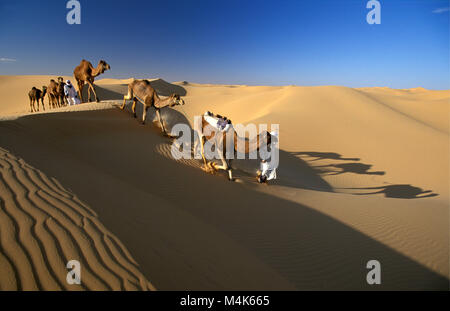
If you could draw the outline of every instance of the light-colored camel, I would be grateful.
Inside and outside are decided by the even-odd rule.
[[[47,88],[48,87],[44,86],[42,87],[42,91],[38,89],[35,87],[32,88],[28,94],[29,95],[30,103],[30,112],[40,111],[39,110],[39,101],[41,101],[42,106],[43,110],[45,110],[44,103],[44,98],[47,92]],[[37,111],[35,105],[35,104],[37,101]]]
[[[83,101],[82,93],[84,84],[87,83],[88,85],[88,101],[90,101],[91,95],[91,89],[93,93],[96,102],[99,102],[95,89],[94,84],[94,79],[98,76],[106,71],[111,69],[110,65],[105,62],[104,60],[100,60],[96,69],[90,62],[83,59],[80,63],[74,70],[74,77],[77,82],[78,86],[78,93],[82,103]]]
[[[119,108],[124,109],[126,104],[126,100],[133,100],[132,111],[135,118],[137,117],[135,108],[137,101],[141,102],[143,105],[143,109],[142,124],[145,124],[146,116],[148,108],[153,107],[155,108],[157,117],[163,131],[167,136],[167,132],[161,119],[160,113],[160,109],[167,107],[172,107],[178,105],[183,105],[185,104],[184,100],[180,98],[179,94],[173,94],[168,97],[164,99],[160,99],[160,98],[148,80],[138,80],[134,79],[128,86],[128,94],[124,98],[123,105]]]
[[[201,150],[201,155],[205,166],[205,170],[209,172],[214,172],[218,170],[224,170],[228,172],[229,181],[233,180],[231,163],[233,159],[227,159],[227,142],[231,141],[231,139],[227,140],[227,136],[233,135],[232,145],[233,158],[237,152],[244,154],[248,154],[254,152],[258,152],[262,146],[266,145],[268,148],[271,144],[272,139],[270,133],[266,131],[257,135],[256,139],[250,140],[239,136],[234,129],[230,120],[225,117],[208,112],[208,115],[223,120],[229,124],[224,131],[220,131],[216,128],[212,127],[210,123],[205,119],[205,115],[202,116],[201,121],[201,132],[197,131],[199,140],[195,142],[194,149],[194,153],[197,152],[198,144],[200,142]],[[218,165],[212,161],[207,161],[204,151],[204,146],[207,140],[208,141],[215,146],[215,149],[223,165]]]

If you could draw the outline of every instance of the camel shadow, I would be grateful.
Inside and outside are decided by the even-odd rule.
[[[343,158],[340,154],[332,152],[320,152],[306,151],[304,152],[292,152],[291,154],[295,155],[296,156],[305,156],[313,158],[315,158],[309,161],[311,162],[326,159],[338,160],[353,161],[360,161],[360,158]]]
[[[430,190],[424,190],[421,188],[417,187],[407,184],[399,184],[397,185],[392,185],[376,187],[354,188],[343,188],[341,189],[364,190],[378,190],[378,191],[358,193],[351,193],[354,195],[361,195],[384,194],[388,198],[411,199],[425,198],[438,196],[438,194],[434,193]]]
[[[340,171],[328,170],[327,169],[320,171],[324,173],[321,173],[327,176],[338,175],[346,173],[362,174],[367,175],[385,175],[385,171],[373,171],[371,172],[369,171],[373,165],[366,164],[360,163],[342,163],[340,164],[331,164],[327,165],[315,166],[315,168],[335,168],[340,169]]]
[[[361,195],[384,194],[387,198],[410,199],[426,198],[438,196],[439,194],[435,193],[431,190],[423,190],[422,188],[406,184],[397,184],[393,185],[361,188],[340,188],[338,189],[355,190],[375,190],[370,192],[364,192],[352,193],[355,195]],[[367,175],[379,175],[381,176],[387,173],[383,171],[369,171],[374,165],[355,162],[349,163],[341,163],[321,165],[311,166],[302,160],[302,161],[310,170],[303,168],[302,173],[309,172],[309,176],[332,176],[348,173]],[[313,158],[307,161],[312,162],[325,159],[329,160],[348,161],[359,161],[359,158],[346,158],[337,153],[331,152],[292,152],[289,154],[298,159],[302,156],[306,156],[308,158]],[[330,185],[329,189],[322,187],[322,191],[336,192]],[[284,180],[279,183],[282,185],[291,185],[295,184],[291,181],[287,183]],[[298,172],[291,171],[291,176],[287,176],[293,180]],[[338,171],[332,169],[334,168],[339,169]],[[324,181],[324,183],[329,184]]]

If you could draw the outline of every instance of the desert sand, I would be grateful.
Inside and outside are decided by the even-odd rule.
[[[172,141],[162,135],[152,122],[142,126],[127,112],[116,108],[126,92],[128,80],[105,79],[96,81],[100,103],[90,103],[30,114],[27,93],[32,86],[40,87],[56,76],[0,76],[0,289],[135,290],[296,290],[449,289],[449,109],[450,91],[435,91],[419,88],[403,90],[380,88],[273,86],[212,85],[151,79],[155,89],[164,97],[175,91],[184,97],[186,106],[164,109],[161,114],[169,128],[180,121],[192,125],[194,116],[207,110],[227,116],[235,123],[257,123],[280,124],[280,164],[277,181],[268,186],[255,183],[256,162],[236,160],[235,182],[228,181],[225,173],[206,174],[198,160],[173,160],[170,151]],[[80,260],[82,267],[82,285],[67,285],[65,264],[72,259]],[[382,284],[369,286],[366,281],[366,263],[373,258],[381,262]],[[155,117],[154,111],[149,111],[148,120]]]

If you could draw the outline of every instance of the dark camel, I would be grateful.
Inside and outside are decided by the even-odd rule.
[[[30,103],[30,112],[40,111],[39,110],[39,101],[41,101],[42,107],[45,112],[44,102],[44,98],[47,92],[47,88],[48,87],[44,86],[42,87],[42,91],[38,89],[35,87],[32,88],[28,94],[29,95]],[[36,111],[35,102],[37,102],[37,109]]]
[[[58,82],[57,82],[53,79],[50,80],[50,83],[47,88],[49,103],[49,107],[50,107],[54,108],[63,106],[65,102],[64,99],[65,99],[64,92],[64,82],[62,77],[58,77]]]

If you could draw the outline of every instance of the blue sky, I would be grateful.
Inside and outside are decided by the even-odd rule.
[[[66,0],[0,0],[0,74],[40,74],[71,75],[75,66],[84,58],[96,65],[100,59],[106,60],[113,68],[102,77],[120,78],[137,77],[160,77],[169,81],[187,80],[191,82],[260,85],[341,85],[353,87],[370,86],[387,86],[395,88],[407,88],[421,86],[431,89],[450,89],[449,40],[449,0],[381,0],[381,25],[369,25],[366,21],[366,0],[297,0],[287,1],[241,0],[145,0],[81,0],[81,25],[67,25],[66,20]]]

